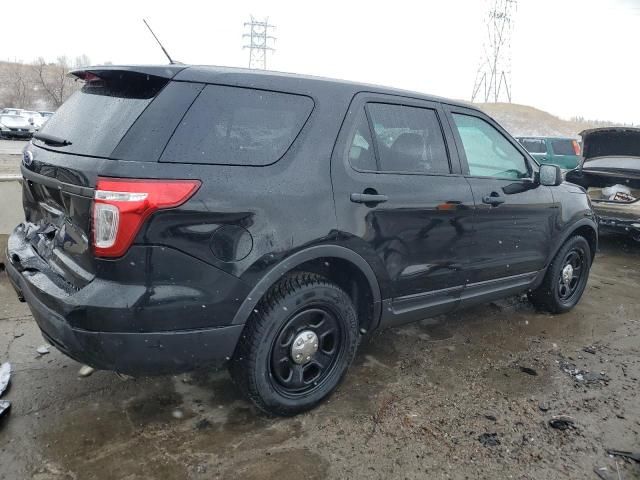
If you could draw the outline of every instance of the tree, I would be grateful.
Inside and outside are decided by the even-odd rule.
[[[34,86],[27,67],[23,63],[15,61],[8,64],[6,78],[5,101],[7,105],[17,108],[29,108],[33,97]]]
[[[91,61],[89,57],[85,54],[76,57],[74,63],[74,68],[81,68],[86,67],[91,65]]]
[[[60,56],[55,63],[49,64],[41,57],[37,59],[33,66],[37,83],[44,93],[47,98],[54,108],[58,108],[70,95],[80,88],[80,84],[68,75],[71,70],[70,62],[66,56]],[[88,57],[84,56],[76,58],[76,61],[88,61]]]

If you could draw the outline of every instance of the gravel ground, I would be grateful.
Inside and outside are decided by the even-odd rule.
[[[312,479],[330,478],[407,479],[440,478],[595,479],[594,467],[608,467],[613,479],[640,479],[640,465],[606,455],[606,448],[640,451],[640,302],[640,245],[615,237],[603,238],[584,299],[574,311],[558,317],[536,312],[521,298],[514,298],[378,333],[364,343],[345,381],[331,399],[310,413],[287,419],[265,418],[240,398],[225,371],[129,380],[123,380],[108,372],[96,372],[88,378],[78,378],[80,365],[54,350],[39,356],[35,348],[44,343],[25,305],[18,303],[4,275],[0,273],[0,360],[11,360],[15,371],[7,398],[13,402],[12,411],[0,422],[0,478],[69,479],[183,479],[243,478]],[[563,431],[549,427],[549,420],[557,415],[570,415],[574,426]]]

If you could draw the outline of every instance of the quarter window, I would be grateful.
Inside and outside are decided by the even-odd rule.
[[[462,141],[469,169],[470,175],[475,176],[511,179],[519,179],[529,177],[530,175],[525,158],[498,130],[489,123],[478,117],[461,114],[453,114],[454,121]]]
[[[368,122],[364,110],[362,110],[353,132],[348,154],[350,164],[355,168],[361,170],[376,170],[376,163],[372,140]]]
[[[181,122],[162,156],[160,161],[168,162],[243,165],[259,166],[274,163],[282,157],[300,132],[311,112],[313,105],[311,98],[305,96],[244,88],[213,85],[208,85],[202,92]]]
[[[375,143],[381,171],[393,172],[442,173],[450,173],[449,161],[441,128],[436,112],[430,109],[388,104],[372,103],[367,105],[373,129]]]

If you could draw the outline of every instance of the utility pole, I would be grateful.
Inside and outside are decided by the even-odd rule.
[[[248,33],[244,33],[243,38],[249,39],[249,44],[242,47],[250,50],[249,61],[249,68],[260,69],[267,69],[267,51],[276,51],[269,45],[276,42],[276,37],[269,35],[270,28],[274,30],[275,26],[268,23],[268,17],[260,21],[255,19],[252,14],[250,22],[244,22],[245,29],[248,28]]]
[[[514,26],[514,16],[517,10],[517,0],[489,0],[489,6],[485,22],[486,31],[487,35],[483,44],[483,54],[477,72],[471,100],[474,101],[478,100],[496,103],[505,98],[510,104],[512,96],[511,73],[511,36]]]

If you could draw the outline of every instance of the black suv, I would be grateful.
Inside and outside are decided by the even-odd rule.
[[[337,386],[355,355],[360,339],[375,330],[527,291],[535,305],[559,314],[574,307],[583,293],[597,244],[597,227],[585,190],[563,181],[557,166],[540,165],[492,119],[469,105],[400,90],[280,73],[211,67],[176,66],[98,67],[73,72],[85,85],[61,107],[23,152],[23,200],[26,219],[9,238],[7,270],[18,295],[27,302],[46,339],[72,358],[95,367],[135,375],[184,371],[226,362],[237,385],[262,411],[285,416],[314,407]]]

